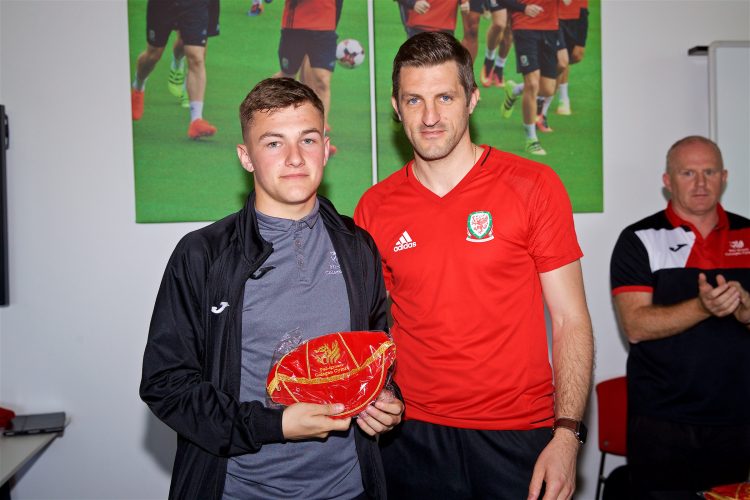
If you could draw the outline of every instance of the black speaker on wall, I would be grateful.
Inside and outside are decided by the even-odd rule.
[[[5,107],[0,104],[0,305],[9,305],[8,250],[7,213],[6,161],[6,151],[9,147],[9,135],[8,118],[5,112]]]

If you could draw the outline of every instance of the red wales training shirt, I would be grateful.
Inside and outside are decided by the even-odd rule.
[[[576,239],[570,203],[562,183],[550,167],[484,146],[482,157],[456,187],[441,199],[414,179],[412,162],[366,192],[355,210],[355,221],[371,233],[382,256],[386,285],[393,302],[394,325],[392,332],[397,345],[396,380],[402,390],[408,410],[405,417],[448,426],[476,429],[530,429],[551,425],[554,416],[552,379],[539,274],[551,271],[579,259],[582,255]]]

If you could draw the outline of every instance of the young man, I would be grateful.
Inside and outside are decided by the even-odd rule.
[[[381,440],[390,498],[539,498],[544,482],[547,498],[569,498],[575,487],[576,457],[585,428],[581,422],[590,385],[593,341],[580,270],[581,252],[575,237],[571,207],[560,180],[549,167],[472,142],[468,122],[479,97],[469,52],[452,36],[442,33],[423,33],[406,40],[394,59],[392,104],[414,149],[414,161],[365,193],[355,212],[355,220],[372,234],[382,255],[387,290],[392,301],[393,333],[400,353],[395,375],[408,409],[404,425]],[[554,382],[549,360],[544,314],[545,300],[552,320]]]
[[[184,46],[183,50],[188,62],[188,71],[186,79],[186,87],[189,98],[190,122],[187,134],[191,139],[214,135],[217,129],[203,118],[203,110],[206,81],[205,57],[210,18],[210,0],[194,0],[186,2],[180,2],[176,0],[149,0],[147,6],[147,48],[137,57],[135,77],[131,92],[132,119],[136,121],[142,118],[144,111],[145,89],[147,78],[161,58],[171,32],[178,29]]]
[[[265,407],[265,385],[275,348],[289,331],[305,339],[340,330],[386,330],[386,300],[378,252],[370,237],[348,218],[338,214],[330,202],[316,194],[328,156],[328,139],[324,136],[323,104],[312,90],[290,78],[262,80],[248,95],[239,108],[244,142],[236,148],[243,167],[253,174],[255,188],[241,211],[184,237],[170,258],[156,302],[145,353],[140,395],[156,415],[179,434],[170,498],[220,499],[245,498],[385,498],[385,484],[375,436],[398,424],[404,405],[387,390],[351,424],[351,418],[331,419],[344,408],[341,404],[320,405],[297,403],[282,410]]]
[[[727,177],[718,145],[702,136],[689,136],[675,143],[668,152],[663,184],[672,197],[665,209],[624,229],[614,249],[611,264],[611,286],[618,317],[630,344],[627,367],[628,387],[628,461],[635,500],[695,498],[697,492],[719,485],[746,481],[750,470],[750,379],[747,368],[750,352],[750,220],[723,210],[719,202]]]

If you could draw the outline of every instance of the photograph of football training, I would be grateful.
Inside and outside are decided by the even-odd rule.
[[[475,77],[480,90],[480,101],[471,118],[471,135],[474,143],[484,144],[549,165],[558,173],[567,189],[575,212],[599,212],[603,211],[601,61],[600,0],[573,0],[567,11],[560,1],[560,16],[576,19],[560,20],[569,41],[580,37],[586,20],[588,25],[583,34],[585,47],[571,42],[571,50],[558,51],[559,55],[567,58],[567,69],[552,68],[553,74],[561,73],[557,79],[548,79],[553,97],[545,102],[541,100],[527,112],[532,126],[524,127],[524,76],[517,71],[516,42],[512,34],[512,12],[503,8],[502,0],[470,0],[465,13],[435,1],[417,2],[414,9],[405,9],[400,2],[375,2],[375,68],[377,104],[378,175],[381,180],[403,166],[411,157],[412,151],[399,123],[395,121],[391,104],[391,72],[393,57],[409,33],[430,30],[452,31],[474,56]],[[524,0],[529,14],[538,14],[533,5],[546,6],[556,2]],[[515,16],[516,24],[523,26],[524,18]],[[582,7],[587,18],[579,21]],[[533,133],[537,140],[528,138],[529,132]],[[426,13],[416,11],[427,7]]]
[[[453,1],[421,0],[410,10],[397,1],[349,0],[206,0],[188,4],[204,6],[202,11],[184,17],[209,26],[207,37],[196,36],[189,22],[180,30],[167,23],[176,14],[163,6],[172,2],[128,0],[136,207],[136,222],[212,221],[240,208],[252,184],[252,177],[241,168],[234,148],[242,140],[238,118],[238,105],[254,85],[267,76],[294,76],[314,88],[324,103],[332,152],[319,193],[332,200],[340,212],[351,215],[362,193],[372,184],[370,77],[375,78],[377,126],[377,178],[385,178],[411,159],[412,150],[390,106],[392,58],[409,33],[418,32],[425,12],[440,24],[431,28],[452,31],[475,56],[475,75],[482,97],[470,120],[473,143],[485,144],[550,165],[558,174],[567,188],[575,213],[603,211],[602,176],[600,0],[572,0],[573,17],[586,5],[588,25],[584,32],[585,48],[570,42],[570,50],[559,50],[555,78],[541,78],[535,98],[550,94],[533,105],[527,96],[534,88],[517,69],[516,45],[528,42],[512,33],[512,15],[499,0],[470,0],[464,12]],[[281,40],[282,17],[287,3],[310,7],[310,18],[320,22],[328,8],[342,5],[335,27],[335,55],[331,39],[308,41],[291,36]],[[375,35],[375,75],[369,73],[368,22]],[[581,36],[580,20],[562,20],[573,39]],[[552,0],[528,1],[525,13],[533,15]],[[328,48],[310,57],[299,53],[319,44]],[[371,2],[374,17],[368,21],[368,6]]]
[[[338,19],[336,13],[337,0],[309,0],[302,2],[279,0],[209,0],[184,3],[140,0],[128,0],[136,208],[136,222],[212,221],[240,209],[252,185],[252,177],[245,172],[237,159],[236,145],[242,142],[238,111],[241,102],[254,85],[264,78],[284,75],[298,78],[316,91],[326,107],[327,129],[333,149],[319,193],[332,200],[341,212],[351,214],[360,196],[372,183],[369,71],[365,55],[368,37],[367,3],[347,0]],[[283,13],[288,2],[295,3],[297,20],[304,15],[313,23],[332,22],[336,33],[325,33],[310,42],[290,32],[279,54]],[[209,26],[207,36],[201,36],[201,26]],[[184,24],[175,29],[175,19]],[[175,9],[195,9],[176,13]]]

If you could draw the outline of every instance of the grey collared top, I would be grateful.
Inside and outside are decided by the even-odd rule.
[[[259,228],[263,238],[272,243],[275,250],[263,265],[275,267],[257,280],[249,279],[245,286],[242,319],[241,401],[266,400],[265,383],[276,347],[286,334],[300,335],[303,340],[327,333],[350,330],[350,315],[345,283],[327,231],[319,219],[317,201],[312,213],[299,221],[277,218],[257,212]],[[329,436],[327,440],[266,444],[256,453],[243,455],[229,460],[223,498],[313,498],[352,499],[364,491],[351,427],[347,433]]]

